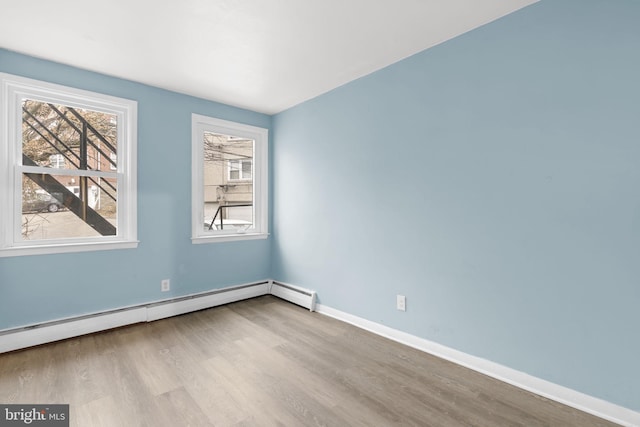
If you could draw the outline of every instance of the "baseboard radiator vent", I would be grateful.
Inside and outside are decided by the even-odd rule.
[[[166,301],[150,304],[146,306],[146,321],[148,322],[170,317],[191,312],[235,302],[269,294],[269,289],[270,281],[256,283],[224,288],[204,293],[186,296]]]
[[[308,309],[311,311],[315,311],[316,299],[316,292],[288,284],[272,281],[270,289],[270,294]]]
[[[271,294],[277,297],[308,309],[314,312],[316,299],[316,292],[286,284],[269,281],[264,281],[223,288],[201,293],[135,306],[128,307],[53,321],[0,331],[0,353],[11,351],[115,328],[143,322],[148,322],[261,296]]]

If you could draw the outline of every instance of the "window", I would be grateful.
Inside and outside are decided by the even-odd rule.
[[[64,156],[61,154],[53,154],[49,156],[49,163],[50,167],[55,168],[64,168]]]
[[[229,160],[228,165],[228,180],[232,181],[243,180],[252,180],[252,160],[248,160]]]
[[[267,174],[268,130],[251,126],[193,114],[192,119],[192,243],[202,243],[235,240],[264,238],[268,237],[267,220]]]
[[[135,171],[137,104],[132,101],[0,73],[0,88],[2,107],[0,145],[0,228],[0,256],[10,256],[136,247],[136,175]],[[101,166],[106,158],[110,168]]]
[[[112,152],[108,155],[110,156],[109,165],[110,170],[117,170],[117,154]]]

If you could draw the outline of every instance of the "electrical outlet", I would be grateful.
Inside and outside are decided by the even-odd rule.
[[[397,309],[401,311],[406,311],[406,297],[402,295],[397,295],[396,304]]]
[[[166,292],[170,290],[170,279],[163,279],[161,282],[161,290],[162,292]]]

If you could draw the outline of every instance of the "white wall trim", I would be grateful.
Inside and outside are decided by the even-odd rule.
[[[0,353],[12,351],[110,329],[142,322],[148,322],[256,297],[270,294],[307,308],[312,309],[315,298],[315,292],[300,288],[294,287],[286,292],[282,292],[281,286],[276,286],[272,294],[272,280],[262,281],[212,290],[135,306],[123,307],[109,311],[93,313],[75,317],[59,319],[12,329],[0,330]],[[299,293],[307,297],[300,299]],[[308,306],[310,298],[312,305]]]
[[[480,358],[422,338],[355,316],[321,304],[316,304],[315,309],[318,313],[337,319],[368,331],[468,368],[504,382],[585,412],[619,424],[623,426],[634,427],[640,426],[640,413],[632,410],[547,381],[485,359]]]
[[[11,351],[69,338],[146,321],[145,307],[139,307],[119,310],[102,314],[82,316],[72,320],[62,320],[51,322],[41,326],[35,326],[5,331],[0,336],[0,353]]]
[[[230,303],[269,294],[269,281],[259,283],[225,288],[202,294],[198,294],[158,303],[150,304],[146,307],[146,321],[148,322],[200,310]]]

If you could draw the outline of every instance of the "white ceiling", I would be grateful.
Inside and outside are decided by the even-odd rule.
[[[517,10],[538,0],[188,0],[0,0],[0,47],[102,73],[269,114],[278,112]]]

